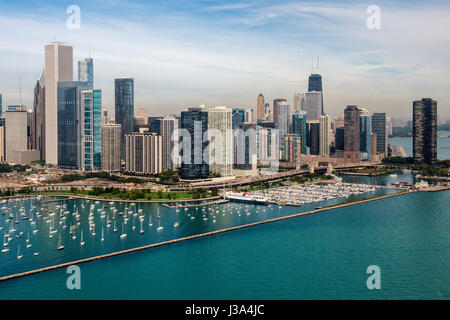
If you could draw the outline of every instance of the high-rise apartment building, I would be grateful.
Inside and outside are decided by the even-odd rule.
[[[301,145],[302,141],[300,136],[296,134],[287,134],[285,135],[284,144],[284,155],[283,159],[288,162],[295,163],[297,163],[300,155],[302,146]]]
[[[5,135],[6,133],[5,128],[6,130],[5,123],[5,118],[1,118],[0,116],[0,163],[1,163],[6,161],[5,150],[5,145],[6,139]]]
[[[273,122],[276,124],[278,124],[278,113],[279,115],[278,108],[279,104],[287,104],[287,100],[286,99],[278,98],[273,100]]]
[[[182,147],[180,154],[182,158],[181,163],[180,176],[184,179],[207,178],[209,175],[209,159],[203,158],[203,153],[209,142],[203,138],[208,129],[208,113],[204,107],[196,107],[194,108],[189,108],[185,111],[181,111],[180,129],[184,129],[189,135],[189,140],[186,142],[187,137],[183,136],[180,137],[180,144]],[[188,151],[183,149],[188,148]]]
[[[121,159],[125,159],[125,135],[134,132],[134,79],[132,78],[123,77],[121,78],[115,79],[115,123],[121,124],[122,128],[122,132],[121,147],[122,145]]]
[[[84,170],[101,170],[102,136],[102,117],[101,113],[102,97],[102,90],[87,90],[85,91],[81,91],[81,111],[82,109],[81,118],[82,145],[81,148],[81,168]]]
[[[158,128],[158,133],[162,138],[162,170],[170,170],[175,168],[179,165],[178,146],[178,137],[177,133],[178,127],[178,122],[176,118],[169,116],[154,121],[159,123],[156,127]]]
[[[371,138],[372,130],[371,115],[368,110],[364,108],[360,108],[360,161],[367,161],[371,159]]]
[[[148,174],[155,175],[162,172],[162,136],[154,134],[147,131],[147,132],[127,134],[125,138],[126,142],[126,172],[137,174]]]
[[[329,115],[320,115],[319,119],[320,133],[320,144],[319,142],[320,147],[319,154],[322,156],[328,157],[330,154],[330,141],[331,121]]]
[[[58,147],[58,139],[59,135],[58,130],[58,82],[73,81],[73,47],[66,44],[58,42],[54,42],[45,46],[45,69],[44,73],[45,83],[45,109],[44,113],[45,141],[45,161],[49,164],[57,165],[59,152]]]
[[[344,154],[345,162],[350,163],[356,163],[360,162],[360,112],[357,106],[347,106],[344,112]]]
[[[386,113],[373,113],[372,118],[372,132],[376,134],[377,136],[377,153],[383,154],[381,155],[385,157],[387,156],[387,141],[386,118]]]
[[[305,105],[304,107],[305,101],[305,94],[297,93],[295,94],[293,99],[294,103],[294,109],[292,112],[298,111],[305,110]]]
[[[437,101],[427,98],[423,98],[422,100],[414,101],[413,104],[413,157],[415,162],[420,164],[422,163],[431,165],[437,161]]]
[[[208,127],[209,153],[210,151],[209,157],[210,171],[215,174],[219,174],[223,177],[227,177],[232,175],[233,159],[233,142],[232,119],[232,109],[224,106],[217,106],[208,110]]]
[[[263,95],[261,92],[257,98],[257,120],[264,120],[265,118],[265,100]]]
[[[108,123],[102,125],[102,154],[101,152],[102,160],[102,170],[108,172],[119,172],[121,169],[121,157],[120,159],[121,151],[121,145],[120,147],[121,139],[121,125],[119,124]]]

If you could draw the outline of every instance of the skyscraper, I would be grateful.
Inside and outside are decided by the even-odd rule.
[[[326,157],[330,155],[330,129],[331,131],[330,119],[329,115],[321,115],[319,120],[320,132],[320,150],[319,154],[322,156],[326,156]]]
[[[49,164],[58,165],[58,105],[58,82],[73,81],[73,47],[59,42],[54,42],[45,46],[45,69],[44,73],[45,83],[45,114],[44,118],[45,126],[45,161]]]
[[[304,103],[305,105],[305,95],[303,94],[297,93],[295,94],[294,95],[294,100],[293,98],[294,104],[294,112],[298,110],[298,111],[305,110]]]
[[[136,126],[147,125],[148,123],[148,110],[144,108],[140,108],[136,110],[136,113],[134,117],[134,125]]]
[[[78,61],[78,81],[83,81],[88,83],[88,87],[91,89],[95,88],[94,87],[94,80],[93,63],[93,59],[91,58],[86,58],[83,60]]]
[[[245,111],[244,109],[234,108],[232,110],[232,128],[235,129],[237,128],[238,124],[246,122],[245,119]]]
[[[0,94],[0,117],[2,113],[2,94]]]
[[[176,131],[178,128],[178,122],[176,118],[172,117],[165,117],[159,120],[155,120],[159,122],[158,129],[159,127],[159,133],[162,138],[162,169],[167,170],[174,169],[178,164],[178,135],[175,136]],[[175,156],[175,159],[172,157]]]
[[[265,109],[264,111],[265,102],[263,94],[261,92],[257,98],[257,120],[264,120],[265,118]]]
[[[121,159],[125,159],[125,136],[126,134],[134,132],[134,80],[135,79],[131,78],[124,77],[122,78],[115,79],[115,122],[121,124],[122,128],[121,149],[122,147]]]
[[[184,147],[180,150],[182,158],[180,173],[180,175],[183,179],[206,178],[209,176],[209,160],[203,158],[203,152],[208,145],[209,142],[203,138],[208,129],[208,113],[204,107],[199,107],[195,108],[188,108],[188,110],[181,112],[180,127],[181,129],[185,129],[190,136],[189,144],[183,139],[187,138],[181,135],[180,140],[182,146]],[[188,148],[190,150],[184,150],[184,148]]]
[[[387,141],[386,120],[386,114],[384,113],[373,113],[372,118],[372,132],[376,134],[377,136],[377,153],[383,154],[384,157],[387,157]]]
[[[309,121],[308,119],[307,124],[307,145],[309,148],[309,154],[312,155],[319,155],[320,153],[320,124],[319,120],[315,120]]]
[[[356,163],[360,162],[360,112],[357,106],[347,106],[344,112],[344,154],[345,162],[350,163]]]
[[[318,121],[321,114],[322,114],[321,110],[322,100],[322,93],[317,91],[311,91],[313,92],[309,92],[305,93],[305,96],[304,111],[306,111],[308,121]]]
[[[369,160],[371,159],[371,137],[372,131],[371,116],[369,111],[365,108],[361,108],[360,111],[360,156],[362,161]]]
[[[306,126],[307,120],[306,113],[307,112],[295,110],[297,111],[292,115],[292,119],[291,128],[290,132],[299,136],[300,136],[301,142],[301,152],[302,154],[306,154],[307,150],[306,151],[307,131],[307,124]]]
[[[5,126],[5,118],[1,118],[0,116],[0,163],[4,162],[6,161],[5,152],[5,133],[6,135]]]
[[[422,163],[431,165],[437,161],[437,101],[427,98],[423,98],[422,100],[414,101],[413,104],[413,157],[415,162],[420,164]]]
[[[121,152],[121,145],[120,147],[121,139],[121,125],[109,123],[110,124],[103,124],[102,127],[102,170],[109,172],[119,172],[121,169],[121,160],[120,156]]]
[[[324,114],[323,101],[323,95],[322,80],[321,75],[317,74],[311,74],[309,78],[308,87],[308,92],[315,92],[313,91],[320,92],[321,99],[320,100],[320,107],[319,112],[320,114]]]
[[[41,76],[35,85],[34,92],[34,99],[33,104],[34,112],[35,134],[34,133],[35,140],[34,144],[35,144],[36,149],[40,151],[40,159],[45,161],[45,83],[44,72]]]
[[[4,112],[5,142],[5,157],[7,162],[22,163],[20,153],[27,151],[31,149],[30,138],[31,126],[29,114],[26,110],[18,109],[14,110],[12,107],[11,109]]]
[[[58,121],[57,126],[58,159],[57,163],[58,167],[66,169],[78,169],[82,168],[82,139],[83,133],[81,125],[82,123],[82,113],[81,92],[89,89],[87,82],[70,81],[66,82],[58,82],[57,94],[58,96],[58,112],[57,117]]]
[[[81,99],[82,109],[81,118],[82,144],[81,148],[82,152],[82,161],[81,166],[83,170],[101,170],[102,134],[102,117],[101,113],[102,97],[102,90],[87,90],[85,91],[81,91]]]
[[[151,133],[147,131],[147,132],[127,134],[125,138],[126,142],[126,171],[131,173],[140,174],[150,174],[155,175],[162,172],[162,136]]]
[[[232,120],[232,109],[222,106],[217,106],[208,110],[208,134],[210,153],[209,161],[210,167],[210,171],[223,177],[227,177],[232,175],[233,155],[233,143]]]
[[[285,102],[278,102],[277,105],[277,119],[278,123],[276,123],[276,126],[279,131],[280,138],[279,143],[283,155],[284,147],[284,136],[289,133],[290,123],[290,105]]]
[[[287,100],[286,99],[278,98],[273,100],[273,122],[276,124],[278,124],[278,105],[281,104],[287,104]]]

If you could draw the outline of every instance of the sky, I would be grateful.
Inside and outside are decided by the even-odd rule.
[[[19,83],[21,78],[22,103],[32,106],[34,86],[44,68],[44,46],[55,40],[62,41],[74,47],[74,77],[77,77],[77,61],[90,55],[94,60],[94,86],[103,91],[103,105],[114,111],[114,78],[126,76],[135,78],[135,108],[147,108],[150,117],[178,113],[187,106],[203,104],[208,106],[225,105],[230,107],[255,108],[257,95],[262,92],[269,103],[276,98],[285,98],[292,103],[294,93],[307,92],[307,80],[312,71],[312,57],[320,57],[319,71],[323,79],[325,113],[335,116],[349,104],[367,108],[372,112],[385,112],[396,118],[410,118],[412,113],[412,101],[428,96],[438,101],[438,113],[441,120],[450,116],[450,1],[375,1],[295,1],[239,0],[233,1],[199,0],[153,1],[126,0],[52,1],[0,1],[0,89],[4,105],[18,104],[20,100]],[[380,29],[370,30],[365,22],[372,15],[366,11],[371,4],[380,7]],[[71,15],[65,11],[72,5],[80,7],[80,29],[69,29],[66,22]]]

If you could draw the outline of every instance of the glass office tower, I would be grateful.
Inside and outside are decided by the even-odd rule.
[[[371,159],[371,132],[372,134],[371,128],[372,128],[370,112],[366,109],[362,108],[360,111],[360,157],[361,161],[366,161]]]
[[[81,124],[82,132],[82,169],[87,170],[101,170],[102,137],[101,129],[102,123],[101,115],[102,95],[101,90],[88,90],[81,92],[82,112],[82,126]]]
[[[125,159],[125,135],[134,132],[134,78],[121,78],[115,79],[115,122],[122,125],[121,150],[121,159]]]
[[[307,154],[306,149],[307,128],[306,124],[307,118],[306,113],[307,112],[295,110],[297,111],[292,115],[292,120],[290,132],[299,135],[301,139],[301,153],[303,154]]]
[[[89,89],[87,82],[69,81],[67,82],[58,82],[58,88],[57,93],[58,101],[57,105],[58,119],[57,125],[58,129],[57,142],[58,140],[58,167],[66,169],[81,169],[81,143],[82,139],[81,122],[81,92]]]
[[[83,60],[78,61],[78,81],[83,81],[88,82],[89,89],[93,89],[94,85],[93,63],[93,58],[86,58]]]

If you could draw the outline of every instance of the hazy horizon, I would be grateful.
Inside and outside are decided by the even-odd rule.
[[[135,81],[135,109],[147,108],[150,117],[178,113],[186,106],[204,104],[208,106],[225,105],[229,107],[256,108],[256,96],[262,92],[269,103],[276,98],[285,98],[292,104],[293,94],[307,92],[307,79],[311,72],[311,56],[320,56],[320,73],[323,79],[325,112],[334,117],[349,104],[367,108],[372,112],[384,112],[393,117],[410,118],[412,114],[412,101],[427,97],[437,100],[440,120],[450,118],[449,78],[450,5],[442,1],[379,1],[375,2],[339,1],[306,2],[302,1],[149,1],[113,1],[99,0],[74,2],[58,1],[10,3],[1,0],[0,25],[2,33],[0,92],[3,96],[3,106],[19,104],[19,78],[22,78],[22,103],[31,107],[33,102],[33,89],[44,68],[44,46],[56,39],[74,46],[74,81],[77,77],[77,61],[90,55],[94,60],[94,87],[103,91],[103,105],[114,111],[114,79],[123,76],[133,77]],[[369,30],[366,25],[368,6],[377,4],[381,10],[381,29]],[[81,28],[72,30],[65,25],[70,15],[66,11],[70,5],[78,5],[81,10]]]

